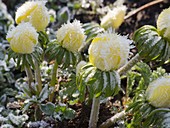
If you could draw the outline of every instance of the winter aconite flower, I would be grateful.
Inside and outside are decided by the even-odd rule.
[[[162,11],[158,17],[157,24],[157,28],[161,35],[168,39],[170,42],[170,21],[169,23],[170,19],[170,6],[169,8]]]
[[[151,83],[149,85],[146,91],[147,98],[151,105],[152,105],[156,107],[168,107],[169,109],[170,105],[170,76],[165,76],[167,77],[163,77],[159,78]]]
[[[43,31],[47,26],[49,22],[50,18],[49,14],[46,7],[45,6],[45,2],[41,1],[29,1],[25,2],[22,6],[18,8],[16,12],[16,16],[15,19],[17,24],[21,23],[22,22],[29,22],[35,27],[37,31]]]
[[[110,27],[111,27],[115,29],[119,28],[119,26],[123,23],[126,12],[126,6],[122,6],[124,5],[117,7],[112,10],[109,11],[101,20],[101,26],[106,29]]]
[[[130,47],[129,48],[129,44],[132,42],[129,40],[124,36],[117,35],[115,32],[106,32],[101,34],[100,34],[96,37],[93,40],[89,48],[89,60],[93,65],[94,66],[103,71],[105,71],[114,70],[119,68],[124,65],[127,61]]]
[[[61,28],[57,31],[57,39],[58,41],[63,47],[72,52],[77,52],[82,45],[84,43],[85,39],[84,29],[83,29],[81,24],[80,21],[76,20],[75,19],[73,23],[68,22],[67,24],[63,24]]]
[[[32,53],[34,51],[34,47],[35,47],[38,41],[38,34],[33,26],[29,23],[22,23],[20,24],[16,27],[15,27],[7,33],[6,39],[7,39],[10,44],[11,49],[15,52],[17,53],[21,53],[23,54],[28,53]]]

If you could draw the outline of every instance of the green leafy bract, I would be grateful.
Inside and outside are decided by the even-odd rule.
[[[160,36],[156,28],[150,25],[146,25],[136,30],[133,36],[133,40],[134,40],[140,56],[147,62],[154,60],[161,61],[161,63],[163,63],[167,60],[169,59],[170,55],[170,44],[167,40]]]
[[[38,40],[39,44],[40,43],[41,48],[45,51],[47,47],[48,42],[49,44],[49,39],[47,34],[46,33],[41,31],[42,32],[38,32],[39,35]]]
[[[48,47],[46,51],[46,56],[48,57],[48,61],[56,60],[59,65],[62,65],[63,68],[66,68],[70,66],[70,65],[74,65],[76,64],[78,60],[78,55],[79,57],[78,53],[73,53],[64,48],[63,48],[56,40],[51,42],[48,45]]]
[[[77,82],[78,88],[80,92],[80,97],[81,95],[83,100],[85,93],[87,87],[87,89],[88,93],[89,91],[90,98],[97,97],[101,96],[102,95],[105,97],[111,96],[116,94],[119,91],[120,87],[120,78],[119,74],[115,71],[102,71],[98,69],[89,63],[83,67],[82,68],[82,73],[81,71],[80,76],[77,77]]]
[[[17,65],[17,67],[18,69],[20,65],[21,66],[21,70],[24,70],[25,66],[26,67],[32,66],[33,69],[35,69],[35,63],[39,63],[38,64],[42,61],[42,58],[43,52],[41,48],[37,46],[36,48],[35,46],[35,49],[33,53],[29,54],[22,54],[14,52],[13,50],[9,48],[8,56],[8,60],[11,60],[9,59],[13,58]]]

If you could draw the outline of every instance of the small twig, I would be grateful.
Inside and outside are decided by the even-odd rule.
[[[123,118],[126,114],[125,110],[121,111],[120,113],[118,113],[112,117],[107,120],[98,127],[100,128],[108,128],[109,127],[114,123],[121,118]]]
[[[140,7],[133,11],[132,11],[127,15],[126,15],[124,19],[126,20],[127,19],[139,12],[149,7],[154,5],[165,1],[166,0],[156,0],[151,2],[150,2]]]
[[[124,74],[125,73],[130,69],[138,62],[142,59],[141,58],[139,55],[140,54],[136,54],[131,60],[117,71],[119,74],[120,75]]]

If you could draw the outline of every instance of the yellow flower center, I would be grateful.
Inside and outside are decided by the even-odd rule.
[[[100,41],[105,42],[111,39],[108,38],[106,37],[97,37],[93,39],[92,43],[95,43]]]

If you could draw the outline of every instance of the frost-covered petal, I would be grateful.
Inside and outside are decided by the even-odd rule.
[[[158,17],[157,22],[157,27],[161,34],[162,35],[170,41],[170,21],[169,23],[170,19],[170,6],[169,8],[162,11]]]
[[[110,27],[114,28],[115,29],[119,28],[119,26],[123,23],[127,8],[125,7],[127,6],[122,6],[124,5],[116,7],[112,10],[108,11],[108,12],[101,20],[101,26],[106,29]]]
[[[28,1],[26,2],[22,5],[22,6],[18,8],[16,12],[16,16],[15,19],[17,24],[18,24],[22,22],[29,22],[35,27],[37,31],[42,31],[46,28],[49,23],[50,18],[47,8],[45,6],[45,2],[41,1]]]
[[[152,105],[156,107],[168,107],[169,109],[170,105],[170,76],[165,76],[167,77],[163,77],[159,78],[151,83],[149,85],[146,91],[146,95],[148,100],[150,103]]]
[[[61,28],[57,31],[57,39],[58,41],[63,47],[72,52],[77,52],[79,48],[83,45],[84,42],[86,37],[84,33],[84,29],[83,29],[81,24],[80,21],[76,20],[74,20],[73,23],[67,22],[67,24],[63,24]]]
[[[89,48],[89,60],[93,65],[94,66],[104,71],[115,70],[119,68],[124,65],[127,61],[129,53],[130,46],[129,46],[132,41],[128,40],[127,37],[118,35],[116,33],[112,32],[106,32],[101,34],[100,34],[94,38]]]
[[[18,24],[27,19],[27,21],[30,15],[38,6],[38,4],[34,4],[35,2],[28,1],[26,2],[21,6],[17,9],[15,19],[16,23]]]
[[[10,44],[11,49],[15,52],[18,53],[32,53],[34,50],[34,48],[38,42],[38,34],[33,26],[29,23],[22,23],[20,24],[16,27],[15,27],[7,33],[6,39],[7,39]]]

